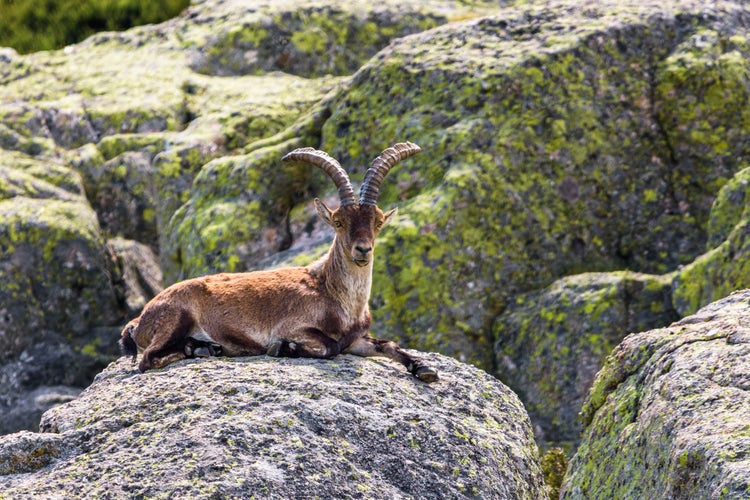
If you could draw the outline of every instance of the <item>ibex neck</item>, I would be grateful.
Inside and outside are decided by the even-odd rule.
[[[358,318],[367,310],[372,281],[372,262],[365,266],[359,267],[347,257],[336,237],[329,251],[321,260],[314,264],[319,273],[321,283],[325,286],[326,290],[348,308],[353,317]]]

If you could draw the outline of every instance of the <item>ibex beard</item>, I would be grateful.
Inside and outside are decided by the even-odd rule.
[[[349,177],[339,163],[324,152],[309,148],[296,149],[281,158],[285,162],[306,162],[323,170],[338,188],[340,207],[333,211],[317,198],[314,203],[319,217],[335,231],[334,240],[327,254],[308,266],[245,273],[219,274],[190,279],[170,286],[155,297],[145,306],[140,316],[124,326],[119,343],[124,354],[132,356],[135,363],[139,349],[143,353],[139,366],[140,371],[163,367],[180,359],[208,356],[243,356],[266,355],[280,357],[332,358],[343,352],[365,357],[384,356],[403,364],[409,372],[423,381],[432,382],[438,379],[438,372],[422,360],[404,351],[393,341],[377,339],[370,335],[371,318],[368,305],[371,289],[374,246],[377,235],[396,213],[396,209],[384,213],[376,204],[381,184],[388,171],[397,163],[421,151],[417,145],[406,141],[387,148],[374,160],[366,173],[357,202]]]

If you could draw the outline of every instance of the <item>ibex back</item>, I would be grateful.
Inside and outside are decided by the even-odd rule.
[[[139,349],[144,352],[138,367],[141,372],[154,368],[160,368],[184,358],[218,355],[235,356],[267,355],[293,357],[332,358],[342,352],[362,356],[385,356],[401,363],[414,375],[424,381],[432,382],[438,379],[437,371],[403,350],[393,341],[375,339],[369,332],[371,320],[368,304],[371,289],[373,252],[376,236],[393,216],[397,209],[384,213],[376,205],[381,183],[388,172],[396,163],[421,151],[416,144],[405,142],[384,150],[374,161],[366,173],[357,202],[348,176],[339,163],[324,152],[308,148],[297,149],[284,156],[283,162],[306,162],[323,170],[338,187],[340,207],[333,211],[318,199],[314,201],[318,214],[335,232],[334,240],[327,254],[309,266],[243,273],[211,275],[184,281],[168,287],[149,302],[140,316],[126,325],[121,334],[120,344],[124,354],[131,355],[135,363]]]

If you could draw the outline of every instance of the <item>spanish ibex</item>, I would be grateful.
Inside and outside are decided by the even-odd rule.
[[[414,375],[425,382],[438,380],[437,371],[403,350],[393,341],[376,339],[369,334],[371,320],[368,304],[371,288],[374,239],[396,212],[396,208],[384,214],[376,205],[381,183],[388,172],[396,163],[422,150],[416,145],[407,141],[386,149],[376,158],[366,173],[357,203],[348,175],[337,161],[324,152],[310,148],[299,148],[283,156],[282,162],[306,162],[323,170],[338,188],[340,207],[333,211],[317,198],[313,202],[321,219],[336,232],[328,254],[308,266],[230,274],[218,274],[191,279],[172,285],[160,293],[147,304],[139,317],[129,322],[123,330],[119,342],[124,354],[133,356],[134,363],[139,349],[144,351],[138,368],[142,372],[190,357],[215,355],[238,356],[268,355],[289,357],[332,358],[342,352],[362,356],[385,356],[401,363]]]

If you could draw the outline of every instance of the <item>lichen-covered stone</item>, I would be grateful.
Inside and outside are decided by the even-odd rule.
[[[19,56],[10,51],[0,59],[0,146],[34,155],[58,147],[66,149],[65,160],[83,174],[87,192],[106,235],[139,239],[157,248],[163,241],[167,223],[177,208],[187,200],[193,177],[204,163],[283,130],[326,93],[338,79],[329,77],[307,79],[281,73],[230,78],[198,74],[189,67],[189,55],[204,47],[187,48],[185,39],[199,39],[197,32],[211,31],[211,27],[187,16],[162,24],[137,28],[126,32],[100,34],[64,50]],[[213,19],[215,29],[222,21]]]
[[[309,200],[334,193],[324,175],[309,167],[281,166],[280,157],[295,146],[312,146],[327,150],[349,170],[356,186],[371,159],[395,141],[410,140],[422,145],[424,153],[395,168],[384,183],[380,202],[384,209],[399,205],[400,213],[378,242],[372,305],[375,332],[388,331],[408,345],[443,352],[498,373],[495,345],[516,345],[513,335],[525,338],[521,316],[574,342],[600,334],[576,324],[554,323],[524,298],[571,297],[564,276],[625,269],[658,286],[631,304],[628,313],[661,322],[669,308],[651,311],[672,277],[674,309],[684,315],[748,282],[744,183],[750,140],[748,7],[740,2],[573,0],[519,2],[509,7],[497,2],[382,2],[209,0],[195,3],[178,19],[121,33],[103,33],[63,50],[20,56],[11,50],[0,49],[0,200],[34,199],[17,205],[58,215],[98,225],[91,248],[112,260],[104,241],[118,236],[137,239],[160,253],[166,283],[206,272],[243,270],[288,262],[306,264],[323,252],[331,232],[317,222]],[[122,268],[109,262],[101,274],[87,272],[82,290],[113,287],[116,314],[92,317],[106,329],[148,296],[145,291],[123,298]],[[570,310],[555,306],[566,317],[588,319],[587,307],[604,307],[632,282],[616,274],[571,287],[595,305],[571,299]],[[524,388],[532,407],[564,388],[538,371],[539,379]],[[391,39],[392,43],[352,76],[348,75]],[[1,258],[24,260],[29,252],[15,249]],[[506,351],[512,362],[531,367],[532,361]],[[90,340],[86,352],[112,349]],[[401,36],[449,21],[459,21],[406,37]],[[619,318],[624,306],[617,300],[611,315]],[[39,311],[32,293],[29,311]]]
[[[44,436],[26,431],[23,431],[9,437],[5,437],[0,445],[0,475],[34,472],[46,466],[56,458],[60,457],[60,452],[63,447],[60,435],[50,434]]]
[[[0,284],[0,416],[0,433],[36,428],[41,412],[55,401],[55,394],[69,397],[79,392],[114,353],[103,337],[110,333],[105,328],[121,321],[119,297],[112,282],[115,267],[101,234],[96,215],[86,201],[81,177],[61,162],[59,157],[41,150],[34,156],[21,151],[0,149]]]
[[[115,333],[106,327],[122,320],[119,299],[111,281],[113,267],[110,255],[99,233],[95,213],[81,200],[61,200],[17,196],[0,202],[0,308],[0,412],[3,416],[0,433],[35,428],[45,403],[39,398],[44,396],[40,391],[47,386],[64,386],[61,393],[69,396],[78,392],[115,352],[110,340]]]
[[[156,248],[158,244],[158,231],[156,217],[156,210],[158,195],[153,180],[155,176],[152,167],[152,159],[155,154],[148,145],[118,154],[108,160],[104,160],[114,153],[110,148],[113,141],[107,141],[102,155],[95,145],[88,145],[78,149],[72,161],[72,165],[83,174],[88,199],[96,212],[101,227],[105,234],[133,239],[150,244]],[[163,143],[163,138],[155,137],[151,140]]]
[[[596,375],[604,360],[628,333],[642,331],[667,324],[678,318],[671,305],[671,276],[662,277],[628,272],[584,274],[563,278],[542,291],[519,295],[498,318],[493,328],[498,339],[495,345],[497,376],[519,394],[531,416],[538,442],[574,445],[579,438],[581,429],[578,420],[578,413]]]
[[[168,280],[219,270],[236,270],[282,262],[308,263],[324,245],[310,243],[285,214],[299,214],[306,199],[326,188],[278,170],[278,159],[292,147],[317,145],[339,159],[357,183],[372,157],[397,140],[413,140],[425,151],[389,174],[381,193],[382,207],[400,206],[400,214],[378,241],[372,304],[375,331],[388,330],[408,344],[445,353],[493,370],[495,342],[514,344],[503,336],[498,315],[518,313],[515,300],[520,294],[543,289],[566,275],[589,271],[629,270],[650,273],[661,297],[653,303],[648,293],[628,313],[650,318],[637,327],[650,328],[673,320],[668,282],[681,265],[687,273],[710,239],[729,233],[715,222],[710,207],[721,187],[741,168],[750,148],[745,110],[732,111],[747,100],[746,8],[732,1],[710,6],[693,1],[665,2],[599,2],[595,5],[563,1],[516,5],[489,16],[455,23],[394,41],[317,106],[321,111],[319,127],[307,116],[273,138],[245,146],[245,156],[218,158],[199,174],[190,197],[170,221]],[[746,281],[742,265],[722,266],[731,276],[712,298]],[[676,311],[684,312],[681,301],[700,304],[691,288],[677,289]],[[525,390],[544,394],[558,383],[543,377]],[[303,194],[297,201],[287,192],[270,195],[273,186],[294,186]],[[566,413],[566,437],[574,436],[574,405]],[[587,316],[581,302],[569,312],[576,317]],[[597,366],[591,357],[584,379],[590,380]],[[592,284],[592,294],[607,303],[599,284]],[[695,283],[688,274],[677,274],[677,283]],[[629,329],[611,333],[610,347]],[[580,383],[574,400],[580,401],[587,384]],[[598,360],[606,354],[606,346],[599,346]],[[541,311],[529,309],[527,314],[538,318]],[[588,329],[583,338],[600,334]],[[731,74],[725,82],[716,75]]]
[[[420,382],[390,361],[344,355],[332,360],[272,359],[265,357],[182,361],[162,370],[134,375],[129,360],[122,359],[105,370],[77,400],[50,410],[43,417],[40,435],[24,433],[0,437],[0,457],[13,457],[13,461],[0,470],[0,488],[8,497],[45,496],[98,496],[291,498],[306,497],[337,498],[540,498],[544,496],[542,475],[529,421],[519,400],[510,390],[488,374],[439,355],[429,355],[430,362],[441,371],[441,380],[429,386]]]
[[[246,155],[219,158],[205,165],[195,179],[191,199],[175,213],[168,250],[180,252],[173,256],[179,261],[181,271],[188,276],[205,274],[219,270],[234,271],[246,269],[261,259],[285,249],[289,244],[290,236],[285,219],[292,205],[294,189],[294,176],[290,175],[291,169],[282,167],[280,160],[283,153],[297,146],[299,141],[261,149]],[[207,189],[211,196],[204,196]]]
[[[743,6],[730,2],[714,7],[687,2],[599,2],[595,7],[577,2],[550,2],[516,5],[496,15],[445,26],[397,40],[366,64],[331,107],[333,113],[322,128],[322,147],[346,165],[362,165],[395,139],[415,141],[425,152],[389,175],[381,196],[382,206],[401,205],[400,217],[381,238],[374,285],[374,318],[407,342],[491,367],[492,321],[518,293],[543,287],[572,272],[628,269],[657,274],[672,272],[704,252],[709,208],[721,185],[745,165],[740,162],[750,151],[744,120],[731,117],[731,102],[745,102],[748,51],[739,41],[746,29],[741,20],[749,17]],[[686,108],[687,84],[691,94],[709,93],[732,97],[725,102],[706,103],[698,116],[677,120],[675,113]],[[727,146],[688,148],[684,135],[708,128],[726,130]],[[692,60],[689,84],[679,79],[675,69],[681,57],[698,53]],[[715,58],[734,78],[726,83],[716,82]],[[708,30],[718,35],[705,38],[708,48],[696,42]],[[707,126],[700,117],[711,117]]]
[[[109,324],[118,317],[117,301],[110,280],[111,260],[99,232],[95,214],[84,202],[33,198],[18,196],[0,202],[0,279],[3,285],[0,289],[0,302],[2,309],[2,322],[0,340],[0,354],[3,358],[18,354],[36,341],[32,331],[42,336],[44,331],[53,331],[70,338],[85,335],[92,326]]]
[[[750,168],[746,168],[736,173],[719,191],[712,205],[709,218],[708,229],[707,250],[711,250],[726,241],[737,225],[750,215],[746,209],[750,201]]]
[[[750,492],[750,440],[747,417],[750,413],[750,330],[747,325],[750,302],[750,291],[744,290],[714,303],[668,327],[628,336],[605,362],[582,409],[584,428],[583,440],[568,468],[561,498],[661,498],[668,499],[715,498],[746,498]]]
[[[341,75],[351,74],[392,39],[425,30],[447,22],[449,16],[468,10],[444,1],[421,2],[416,4],[387,0],[376,3],[361,1],[339,2],[309,0],[305,1],[258,2],[254,9],[244,12],[240,6],[229,16],[238,17],[238,12],[243,14],[241,23],[233,19],[217,29],[207,40],[203,49],[192,57],[191,67],[200,73],[226,76],[280,71],[308,77],[320,77],[328,74]],[[474,2],[480,7],[489,2]],[[194,15],[200,18],[200,11]]]

